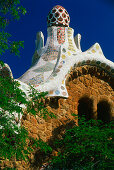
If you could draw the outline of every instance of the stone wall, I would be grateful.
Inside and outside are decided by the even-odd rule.
[[[113,111],[114,103],[114,90],[113,92],[114,84],[114,79],[108,74],[103,70],[94,66],[81,66],[83,67],[78,67],[73,69],[68,76],[66,82],[67,87],[70,98],[72,98],[72,106],[74,102],[75,108],[74,112],[78,114],[78,110],[79,100],[81,100],[81,98],[87,98],[91,100],[93,105],[93,114],[90,116],[93,118],[98,118],[98,111],[97,107],[99,103],[104,101],[109,104],[110,108],[110,121],[114,116],[114,109]]]
[[[113,82],[114,82],[111,76],[103,70],[94,66],[89,66],[85,65],[80,67],[73,68],[66,78],[66,84],[69,96],[69,98],[51,97],[47,97],[45,101],[45,104],[48,109],[49,113],[50,111],[53,112],[56,116],[57,114],[57,119],[53,118],[54,119],[47,118],[49,119],[45,120],[37,116],[35,117],[25,112],[25,113],[22,119],[22,125],[23,125],[28,128],[29,134],[31,136],[38,139],[41,138],[42,140],[47,142],[52,146],[53,150],[52,154],[47,157],[45,157],[43,153],[37,150],[29,156],[30,160],[27,164],[23,161],[6,161],[2,160],[1,169],[2,169],[7,166],[11,167],[15,167],[20,170],[27,169],[35,169],[33,170],[40,169],[41,165],[49,160],[49,157],[56,155],[58,151],[54,150],[53,145],[53,140],[56,138],[60,138],[61,136],[64,132],[65,128],[69,128],[73,126],[78,123],[71,114],[72,113],[78,114],[82,115],[84,111],[87,119],[93,118],[96,119],[100,118],[101,119],[105,122],[107,122],[113,119],[114,115],[114,99]],[[105,114],[103,109],[103,107],[104,109],[106,105]]]

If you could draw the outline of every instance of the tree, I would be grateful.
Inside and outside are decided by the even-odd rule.
[[[12,41],[10,40],[11,34],[6,32],[5,30],[6,28],[12,20],[19,20],[21,15],[25,15],[26,13],[26,9],[22,6],[20,4],[20,0],[0,0],[0,55],[1,55],[7,51],[5,50],[9,50],[10,52],[16,54],[14,55],[19,55],[19,49],[20,47],[24,47],[23,44],[25,42],[21,41]]]
[[[45,120],[48,114],[51,117],[55,116],[51,113],[49,113],[40,100],[40,99],[45,98],[46,93],[38,93],[31,85],[30,96],[32,100],[28,101],[24,92],[19,89],[19,83],[10,77],[5,77],[0,71],[0,157],[6,159],[10,159],[14,157],[17,159],[24,159],[28,158],[28,154],[32,151],[32,148],[27,145],[27,139],[28,139],[30,143],[31,139],[33,142],[33,146],[38,146],[42,149],[46,151],[50,150],[52,149],[45,144],[42,140],[35,140],[32,138],[28,137],[28,132],[26,128],[20,126],[19,122],[18,122],[20,119],[20,115],[23,115],[23,110],[19,103],[24,104],[26,107],[28,112],[29,112],[34,115],[37,113],[34,109],[33,105],[33,101],[35,106],[35,101],[37,100],[36,106],[37,105],[39,105],[39,116],[42,116]],[[12,20],[19,20],[21,15],[25,15],[26,11],[27,10],[20,5],[20,0],[0,0],[0,56],[8,50],[16,55],[19,55],[19,48],[24,46],[22,41],[15,42],[17,41],[10,41],[11,34],[10,34],[4,31],[8,25]],[[1,70],[5,66],[3,61],[1,61],[1,66],[0,64]],[[16,113],[18,121],[16,122],[15,117]]]
[[[18,82],[17,82],[9,77],[0,77],[0,90],[1,94],[0,99],[0,156],[1,158],[10,159],[14,157],[17,159],[22,159],[26,160],[28,158],[28,154],[33,150],[32,148],[28,146],[27,139],[28,139],[30,143],[32,140],[33,146],[39,147],[46,152],[51,150],[51,147],[47,146],[47,144],[40,139],[41,140],[34,140],[32,137],[28,136],[28,132],[25,128],[20,126],[19,122],[20,118],[20,115],[23,115],[23,110],[19,103],[23,104],[26,106],[27,112],[32,114],[35,115],[39,113],[39,116],[44,118],[46,120],[47,116],[54,117],[54,113],[48,113],[47,109],[46,109],[41,100],[42,99],[44,99],[47,92],[38,93],[33,87],[31,87],[30,96],[32,100],[31,101],[27,100],[25,93],[23,92],[18,88],[19,86]],[[39,106],[38,112],[35,111],[35,105]],[[15,115],[17,114],[18,121],[15,120]],[[33,104],[34,101],[34,106]]]

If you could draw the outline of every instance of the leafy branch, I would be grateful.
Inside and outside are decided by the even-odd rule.
[[[19,117],[24,114],[23,110],[19,103],[24,104],[27,108],[28,115],[29,114],[37,115],[35,114],[37,114],[41,117],[45,118],[46,119],[48,114],[51,118],[52,118],[54,114],[51,114],[51,116],[50,115],[43,104],[41,106],[41,102],[39,102],[39,100],[44,99],[47,93],[38,93],[32,86],[30,91],[31,101],[30,101],[26,98],[26,94],[21,90],[19,88],[19,83],[9,77],[4,77],[0,76],[0,90],[1,94],[0,99],[0,152],[0,157],[6,159],[11,159],[12,157],[16,157],[17,161],[19,159],[24,159],[24,160],[28,159],[28,157],[29,153],[33,151],[33,150],[29,145],[27,142],[28,139],[30,144],[31,140],[33,141],[33,146],[36,147],[40,146],[42,151],[43,150],[46,152],[51,151],[51,147],[48,147],[48,145],[40,139],[36,140],[32,138],[28,135],[28,130],[23,127],[20,126],[19,121],[17,123],[15,120],[16,113]],[[33,105],[38,107],[37,111],[32,107]],[[40,110],[41,114],[38,114],[39,112]]]
[[[26,9],[22,6],[20,4],[20,0],[0,0],[0,56],[8,50],[11,52],[9,53],[14,53],[15,55],[20,56],[20,52],[19,51],[20,47],[24,48],[24,42],[22,41],[11,41],[10,39],[12,35],[6,32],[5,30],[7,26],[8,26],[10,22],[11,24],[11,21],[15,20],[19,20],[21,16],[21,15],[25,15],[26,13]]]

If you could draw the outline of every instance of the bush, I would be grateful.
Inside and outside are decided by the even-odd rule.
[[[51,166],[54,170],[58,169],[67,170],[71,169],[76,170],[82,170],[98,169],[102,170],[109,169],[113,169],[113,143],[112,139],[114,134],[113,132],[114,132],[112,128],[112,121],[108,124],[104,125],[99,121],[91,120],[86,122],[84,117],[81,118],[79,118],[79,126],[76,126],[69,130],[66,130],[65,134],[63,135],[62,139],[56,140],[54,144],[55,149],[60,152],[58,152],[58,156],[54,156],[51,162]]]

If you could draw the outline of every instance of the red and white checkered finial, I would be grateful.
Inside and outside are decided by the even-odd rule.
[[[67,13],[66,9],[59,5],[58,5],[54,7],[53,7],[51,11],[49,13],[47,17],[47,25],[48,27],[55,26],[69,27],[70,19],[68,12]]]

